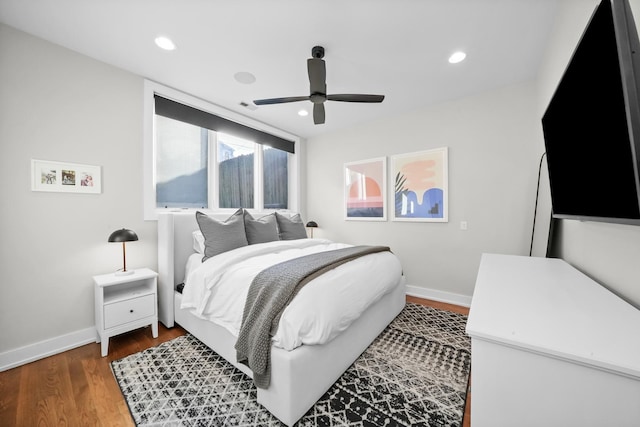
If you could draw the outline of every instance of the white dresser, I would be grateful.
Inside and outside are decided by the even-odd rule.
[[[471,388],[471,422],[473,427],[552,426],[573,427],[640,426],[640,311],[562,260],[509,255],[483,254],[477,278],[466,330],[472,341]]]

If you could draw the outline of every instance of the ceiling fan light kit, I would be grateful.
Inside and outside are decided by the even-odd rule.
[[[252,101],[257,105],[265,105],[305,101],[311,101],[313,104],[313,118],[316,125],[325,123],[325,111],[324,104],[327,100],[331,101],[365,103],[381,103],[384,99],[384,95],[356,94],[327,94],[326,85],[326,66],[323,58],[326,50],[321,46],[314,46],[312,49],[312,57],[307,60],[307,66],[310,85],[310,96],[301,96],[261,99]]]

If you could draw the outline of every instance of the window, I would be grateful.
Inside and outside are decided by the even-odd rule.
[[[288,209],[288,191],[288,170],[287,153],[283,151],[272,148],[264,147],[263,152],[263,168],[264,172],[263,181],[264,208],[271,209]]]
[[[225,134],[218,134],[217,148],[218,156],[218,186],[219,208],[254,208],[254,179],[255,181],[254,167],[256,151],[256,146],[253,142],[229,135]]]
[[[186,123],[160,116],[156,116],[156,156],[155,160],[156,170],[155,178],[156,182],[156,208],[202,208],[208,206],[208,130]]]
[[[158,212],[165,209],[236,209],[241,207],[260,211],[266,209],[281,209],[298,210],[297,185],[298,160],[294,153],[299,139],[266,126],[189,96],[150,82],[145,83],[145,219],[155,219]]]

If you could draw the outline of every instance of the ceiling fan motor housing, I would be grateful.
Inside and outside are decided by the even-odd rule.
[[[317,104],[325,102],[327,98],[326,94],[322,93],[312,93],[309,98],[312,103]]]

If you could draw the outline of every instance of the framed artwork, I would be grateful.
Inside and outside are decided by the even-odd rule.
[[[97,166],[49,161],[31,159],[31,177],[32,191],[59,192],[90,193],[101,193],[101,167]]]
[[[344,194],[345,220],[386,221],[387,217],[386,200],[386,184],[387,180],[386,169],[386,157],[345,163],[344,168]]]
[[[448,222],[448,149],[446,147],[431,150],[391,156],[391,169],[394,182],[394,206],[392,210],[393,215],[392,220],[399,221]]]

